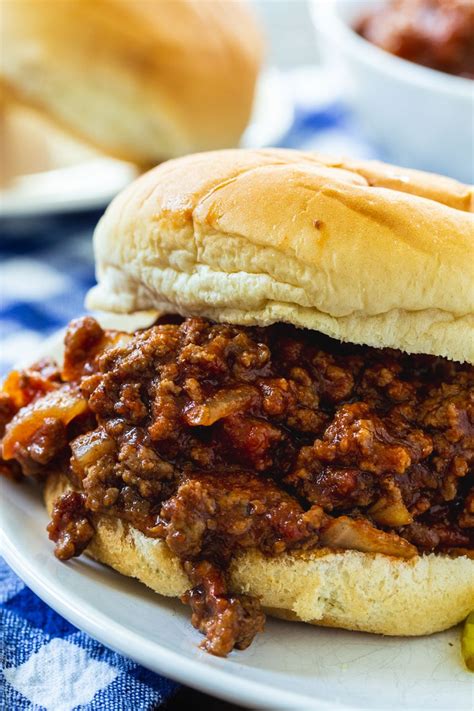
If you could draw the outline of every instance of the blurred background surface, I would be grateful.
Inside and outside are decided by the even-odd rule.
[[[2,32],[0,102],[0,215],[6,217],[101,208],[146,166],[156,164],[158,155],[168,158],[190,151],[237,145],[248,146],[288,145],[370,158],[376,156],[401,165],[439,172],[469,182],[473,182],[473,82],[466,78],[474,65],[474,3],[462,0],[252,0],[253,17],[231,0],[220,11],[220,17],[206,9],[217,6],[216,0],[198,2],[200,16],[197,20],[195,8],[171,20],[203,29],[196,23],[211,24],[213,35],[222,31],[222,44],[214,43],[208,64],[202,62],[203,45],[164,34],[159,24],[135,52],[105,43],[96,60],[88,65],[89,46],[97,34],[103,36],[102,18],[87,17],[87,1],[58,2],[60,7],[78,6],[82,14],[69,18],[80,22],[76,47],[65,41],[63,26],[69,17],[56,18],[57,0],[5,0],[0,15]],[[392,34],[385,29],[381,40],[398,50],[429,57],[428,48],[457,68],[466,66],[465,76],[455,76],[402,59],[359,37],[353,28],[366,15],[394,5],[399,11],[378,24],[394,27]],[[297,110],[331,108],[336,104],[345,112],[347,130],[358,138],[357,144],[320,140],[318,122],[311,127],[314,139],[309,144],[296,137]],[[169,73],[169,84],[183,83],[180,93],[164,91],[157,102],[149,99]],[[146,58],[165,51],[174,43],[174,53],[167,64],[162,58],[153,65]],[[136,0],[131,7],[177,5],[166,0]],[[24,22],[40,8],[52,7],[51,13],[40,13],[41,21]],[[124,66],[131,89],[125,94],[119,87]],[[239,7],[234,18],[226,17],[228,5]],[[209,107],[194,117],[196,101]],[[90,19],[94,28],[92,40],[84,30]],[[83,99],[78,112],[74,85]],[[229,89],[227,78],[242,75]],[[393,36],[398,26],[405,40]],[[57,70],[64,62],[71,72]],[[129,161],[115,160],[127,152]],[[112,120],[117,113],[124,114],[120,121]],[[249,33],[251,38],[243,42],[240,36]],[[129,45],[135,38],[124,36]],[[212,92],[202,89],[212,84]],[[165,48],[158,52],[156,42]]]

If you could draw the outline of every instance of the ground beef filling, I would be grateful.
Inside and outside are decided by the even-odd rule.
[[[56,501],[49,532],[61,560],[83,552],[93,535],[93,515],[99,513],[123,519],[150,537],[163,539],[181,560],[193,586],[182,598],[193,607],[192,623],[206,635],[205,648],[218,656],[247,646],[265,622],[257,601],[229,591],[226,571],[232,558],[247,549],[257,549],[267,556],[320,547],[377,552],[408,558],[429,551],[472,555],[474,539],[474,501],[472,467],[474,447],[474,368],[443,359],[341,344],[318,334],[281,325],[258,329],[216,324],[203,319],[169,317],[132,336],[104,330],[89,316],[69,325],[63,371],[46,361],[7,376],[0,398],[0,422],[4,472],[15,477],[26,475],[40,480],[53,470],[66,473],[74,489]]]

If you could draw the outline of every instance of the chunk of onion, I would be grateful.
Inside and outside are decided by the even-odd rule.
[[[2,442],[3,458],[7,461],[15,456],[15,446],[17,443],[26,446],[34,434],[41,426],[46,418],[52,418],[59,419],[66,425],[86,411],[87,405],[86,401],[77,388],[64,387],[48,393],[20,410],[7,426]]]
[[[369,513],[376,523],[384,526],[397,528],[409,524],[413,522],[413,518],[402,500],[400,495],[400,498],[388,498],[383,497],[370,508]]]
[[[341,516],[331,521],[321,532],[320,540],[322,544],[331,548],[340,548],[372,553],[379,553],[406,558],[410,558],[417,555],[417,548],[396,534],[378,530],[367,521],[360,519],[352,519],[346,516]]]
[[[22,371],[16,370],[11,370],[3,382],[2,391],[8,394],[12,400],[16,408],[21,408],[27,405],[38,396],[50,391],[54,390],[58,387],[57,383],[53,382],[42,376],[42,373],[32,370],[26,370]]]
[[[70,443],[72,454],[71,463],[74,471],[82,477],[85,473],[87,468],[94,464],[99,459],[104,455],[112,453],[115,447],[115,443],[101,427],[97,429],[78,436]]]
[[[252,386],[242,386],[236,388],[219,391],[204,404],[196,404],[187,409],[185,413],[185,418],[187,423],[192,426],[210,426],[220,419],[224,418],[237,413],[249,405],[258,393]]]

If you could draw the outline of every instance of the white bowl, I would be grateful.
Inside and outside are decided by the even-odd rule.
[[[353,22],[367,10],[386,0],[311,0],[311,10],[323,57],[339,73],[344,85],[345,93],[365,132],[381,149],[386,159],[397,164],[445,174],[466,182],[474,182],[474,81],[433,70],[394,56],[363,39],[352,28]]]

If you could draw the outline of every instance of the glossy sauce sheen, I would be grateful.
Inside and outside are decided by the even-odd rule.
[[[234,554],[254,547],[270,557],[286,551],[322,547],[378,552],[409,558],[427,550],[472,555],[474,515],[472,468],[474,448],[474,368],[438,358],[341,344],[318,334],[281,325],[258,329],[216,324],[203,319],[170,317],[133,336],[105,331],[89,316],[70,325],[66,338],[65,364],[61,373],[48,362],[8,377],[0,401],[0,417],[6,427],[3,443],[4,469],[11,476],[29,475],[40,479],[54,468],[67,473],[76,491],[65,494],[56,503],[49,532],[61,560],[82,553],[94,533],[90,514],[103,512],[129,522],[148,536],[162,538],[182,561],[192,586],[183,599],[193,607],[193,624],[205,634],[204,648],[219,656],[248,645],[265,621],[257,600],[229,592],[225,572]]]

